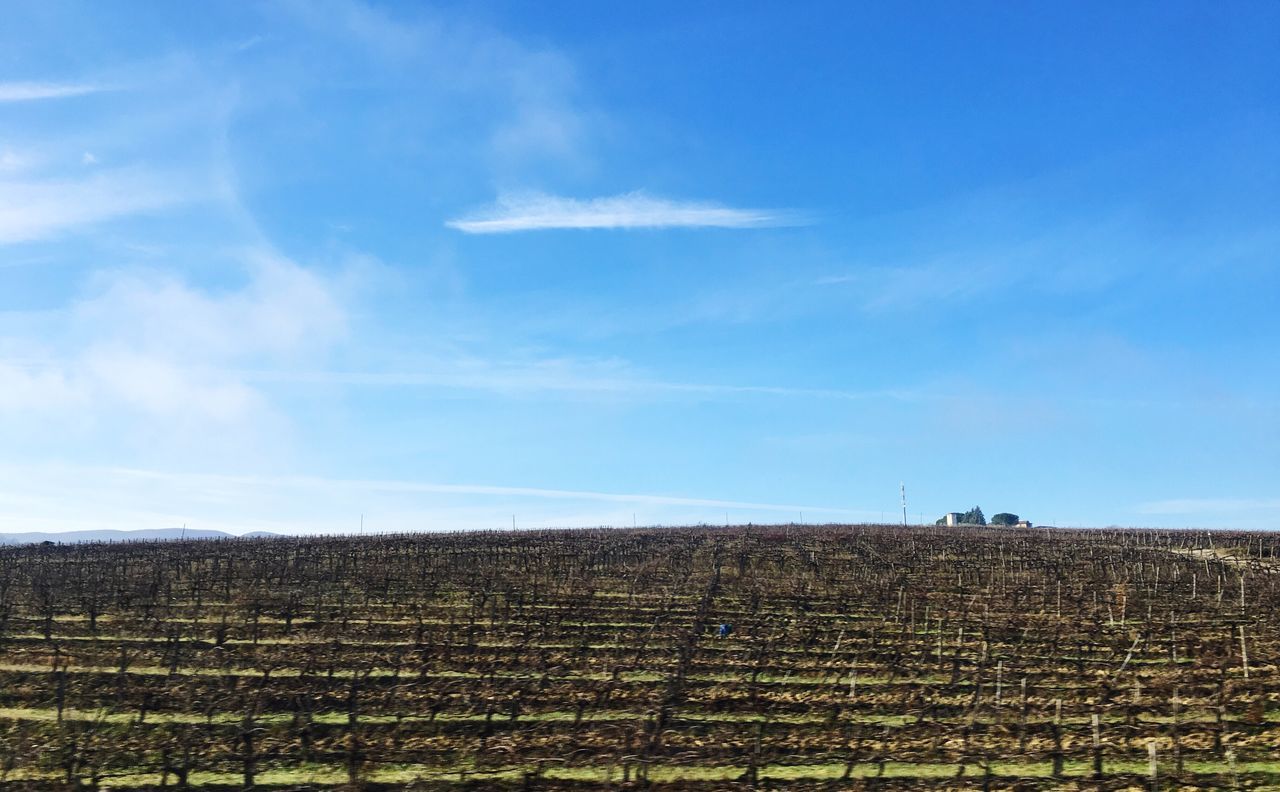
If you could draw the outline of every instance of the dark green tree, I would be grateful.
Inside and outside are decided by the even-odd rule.
[[[1016,525],[1019,520],[1019,516],[1012,513],[1003,512],[993,515],[990,521],[990,525],[1011,526]]]
[[[986,525],[986,519],[979,505],[964,513],[961,520],[962,524]]]

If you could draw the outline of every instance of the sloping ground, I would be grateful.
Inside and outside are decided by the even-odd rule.
[[[1280,788],[1280,677],[1277,673],[1277,540],[1269,535],[1001,530],[857,527],[469,534],[365,538],[0,548],[0,787],[35,790],[95,784],[102,788],[306,789],[563,788],[1115,788],[1187,785],[1209,788]]]

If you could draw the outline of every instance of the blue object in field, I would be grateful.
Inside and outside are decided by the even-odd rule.
[[[727,623],[719,625],[718,636],[721,637],[727,637],[732,631],[732,625]]]

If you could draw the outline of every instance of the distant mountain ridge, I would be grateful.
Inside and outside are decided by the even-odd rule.
[[[0,545],[26,544],[39,543],[47,541],[57,543],[144,541],[166,541],[182,539],[210,539],[239,538],[235,535],[215,530],[170,528],[165,529],[113,530],[87,530],[63,532],[42,532],[0,533]],[[243,538],[257,538],[278,536],[268,532],[256,531],[249,534],[245,534]]]

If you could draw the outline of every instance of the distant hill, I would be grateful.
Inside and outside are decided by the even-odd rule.
[[[90,530],[63,532],[46,532],[0,533],[0,544],[28,544],[49,541],[57,543],[142,541],[157,541],[185,539],[208,539],[235,538],[235,535],[215,530],[205,530],[173,528],[167,529],[117,530]],[[277,536],[268,532],[257,531],[244,536],[255,538]]]

